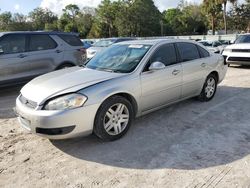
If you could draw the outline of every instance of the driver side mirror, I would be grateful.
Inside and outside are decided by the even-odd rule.
[[[157,61],[155,62],[154,62],[150,65],[149,70],[150,71],[162,70],[163,69],[166,67],[162,62]]]

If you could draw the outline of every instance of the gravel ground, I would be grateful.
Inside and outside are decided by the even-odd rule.
[[[62,141],[51,141],[28,133],[19,126],[12,110],[20,87],[0,90],[0,187],[66,187],[70,188],[101,187],[192,187],[200,188],[213,187],[250,187],[250,68],[238,67],[233,67],[228,70],[226,78],[220,85],[214,99],[207,103],[201,103],[193,99],[188,100],[171,106],[137,119],[125,137],[115,142],[104,143],[93,136]]]

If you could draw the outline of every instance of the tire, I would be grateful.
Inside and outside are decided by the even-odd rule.
[[[75,65],[68,63],[64,64],[63,64],[59,66],[56,70],[59,70],[69,68],[75,66]]]
[[[207,102],[213,99],[214,96],[217,90],[217,85],[218,81],[217,77],[213,74],[211,74],[207,77],[202,90],[199,96],[198,95],[198,99],[202,102]]]
[[[125,98],[120,96],[112,96],[112,97],[103,102],[103,103],[100,107],[96,115],[94,123],[94,131],[93,129],[94,134],[100,138],[104,141],[113,141],[119,139],[124,135],[125,135],[129,128],[134,118],[134,112],[132,104]]]

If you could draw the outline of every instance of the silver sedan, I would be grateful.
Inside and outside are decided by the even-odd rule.
[[[93,133],[102,139],[110,141],[121,138],[128,130],[134,118],[148,113],[179,101],[196,96],[201,101],[208,101],[212,99],[216,93],[217,85],[224,79],[227,69],[222,56],[218,54],[211,53],[198,43],[186,40],[139,40],[137,41],[131,41],[115,44],[98,54],[82,67],[75,67],[53,72],[36,78],[23,87],[20,94],[16,100],[16,109],[20,124],[26,129],[36,134],[52,139],[62,139],[86,135]]]

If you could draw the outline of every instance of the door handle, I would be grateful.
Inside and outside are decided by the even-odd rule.
[[[206,63],[202,63],[201,66],[202,67],[206,67]]]
[[[27,57],[27,55],[23,54],[19,54],[18,57],[21,58]]]
[[[180,73],[180,70],[175,70],[177,69],[173,70],[172,74],[175,75],[176,75]]]
[[[54,51],[57,53],[61,53],[63,51],[59,50]]]

